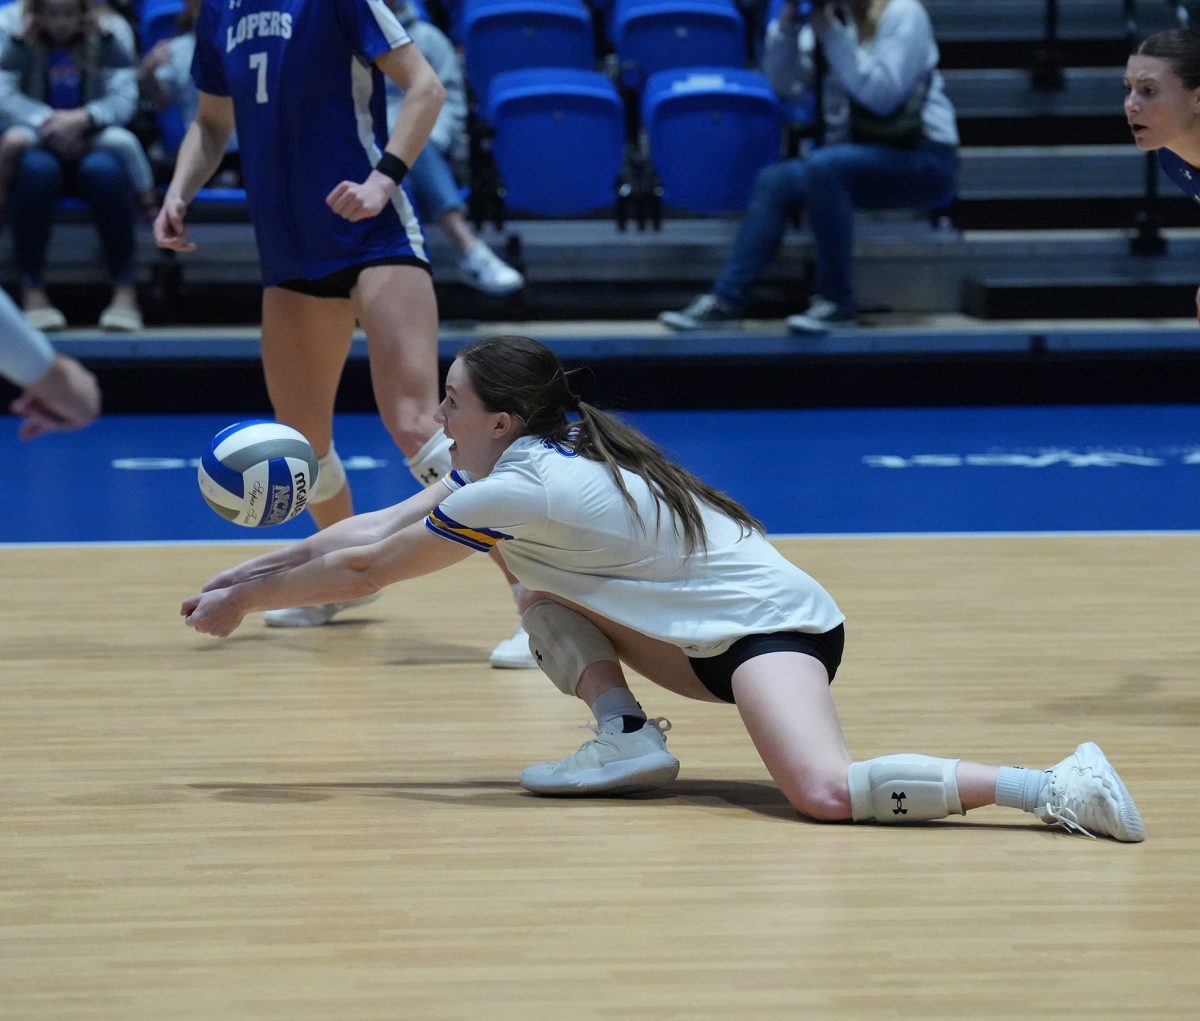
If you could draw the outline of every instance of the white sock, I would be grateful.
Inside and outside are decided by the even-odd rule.
[[[647,716],[628,688],[617,687],[610,689],[599,696],[591,706],[593,712],[599,726],[603,729],[606,724],[616,723],[608,729],[622,731],[624,724],[623,717],[639,718],[644,721]]]
[[[998,772],[996,787],[996,804],[1003,807],[1017,808],[1031,814],[1036,812],[1040,793],[1046,782],[1046,771],[1017,767],[1001,767]]]

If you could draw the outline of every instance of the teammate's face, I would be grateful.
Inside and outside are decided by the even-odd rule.
[[[453,467],[468,471],[477,476],[489,474],[500,455],[513,439],[512,418],[506,412],[488,412],[472,384],[468,372],[460,359],[456,359],[447,373],[444,398],[434,416],[452,442],[450,450]]]
[[[1200,129],[1200,89],[1188,89],[1166,61],[1160,58],[1135,55],[1128,59],[1124,83],[1126,94],[1124,106],[1126,118],[1138,147],[1146,151],[1172,147]]]

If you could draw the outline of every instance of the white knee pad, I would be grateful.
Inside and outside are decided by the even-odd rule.
[[[964,814],[959,797],[956,776],[957,760],[938,758],[914,754],[895,754],[850,764],[848,778],[853,820],[893,823],[941,819],[950,814]]]
[[[421,485],[426,487],[447,475],[451,469],[450,447],[452,442],[439,427],[434,434],[426,441],[416,455],[406,461],[407,466],[414,477]]]
[[[584,670],[594,663],[606,661],[620,662],[611,640],[590,621],[576,611],[550,600],[539,600],[522,614],[522,623],[529,636],[529,646],[541,669],[563,693],[574,696]]]
[[[318,473],[317,484],[309,494],[309,503],[319,503],[334,498],[346,485],[347,479],[344,467],[332,443],[327,454],[318,459]]]

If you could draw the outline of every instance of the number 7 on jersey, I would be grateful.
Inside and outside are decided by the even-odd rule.
[[[264,104],[268,102],[268,97],[266,80],[268,56],[267,51],[260,51],[249,54],[249,67],[257,72],[257,83],[255,99],[257,103]]]

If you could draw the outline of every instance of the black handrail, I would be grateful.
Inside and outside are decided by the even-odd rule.
[[[1063,54],[1058,44],[1059,9],[1057,0],[1046,0],[1044,23],[1044,39],[1042,45],[1035,51],[1031,76],[1031,83],[1034,89],[1041,91],[1057,91],[1065,86],[1064,61]]]

